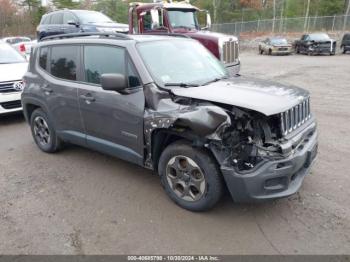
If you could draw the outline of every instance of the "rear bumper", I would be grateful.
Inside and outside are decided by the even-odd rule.
[[[229,190],[235,202],[257,202],[265,200],[283,198],[295,194],[300,188],[305,177],[310,171],[312,165],[316,157],[318,146],[316,128],[314,130],[303,137],[303,142],[295,149],[293,154],[286,158],[281,160],[271,161],[267,161],[257,166],[252,172],[241,174],[236,172],[233,168],[221,167],[221,170]]]
[[[0,94],[0,114],[5,114],[15,112],[22,111],[21,98],[21,93],[19,92],[15,93],[12,93]]]

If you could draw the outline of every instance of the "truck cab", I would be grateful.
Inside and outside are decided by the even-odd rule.
[[[186,36],[197,40],[201,43],[215,56],[222,61],[232,75],[239,73],[240,67],[238,38],[232,35],[227,35],[208,31],[211,26],[211,18],[209,12],[198,8],[192,5],[187,1],[176,2],[170,1],[155,1],[152,3],[130,3],[129,16],[129,34],[170,34]]]

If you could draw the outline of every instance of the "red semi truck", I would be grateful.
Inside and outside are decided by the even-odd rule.
[[[211,26],[211,20],[209,12],[205,10],[201,10],[195,6],[191,5],[189,1],[173,2],[175,1],[155,1],[152,3],[130,3],[129,16],[129,34],[181,34],[197,40],[201,43],[219,59],[224,63],[229,70],[231,74],[237,74],[240,68],[239,51],[238,38],[232,35],[228,35],[207,31]],[[201,21],[203,25],[198,22]]]

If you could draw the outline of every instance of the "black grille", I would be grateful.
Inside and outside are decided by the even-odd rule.
[[[21,100],[16,100],[14,101],[6,102],[0,103],[0,104],[3,108],[8,110],[11,109],[20,108],[22,107],[21,102]]]
[[[308,98],[302,102],[294,107],[282,113],[281,114],[281,121],[282,131],[283,135],[286,135],[297,129],[299,127],[304,124],[307,120],[311,118],[310,105],[310,99]]]
[[[0,85],[0,93],[6,93],[15,92],[19,92],[19,91],[14,89],[13,84],[18,81],[12,81],[10,82],[1,82]]]

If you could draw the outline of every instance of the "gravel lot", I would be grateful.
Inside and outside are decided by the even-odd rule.
[[[257,205],[235,205],[227,195],[214,210],[206,213],[192,213],[179,208],[168,199],[162,189],[158,178],[150,172],[129,163],[78,147],[71,146],[57,154],[44,154],[35,146],[28,127],[21,115],[13,115],[0,118],[0,254],[199,254],[350,254],[350,248],[350,137],[350,76],[349,72],[350,55],[308,57],[304,56],[275,57],[259,56],[254,53],[243,53],[242,58],[242,74],[295,84],[310,90],[312,94],[312,107],[318,119],[320,136],[320,154],[311,174],[307,177],[300,192],[290,198]]]

